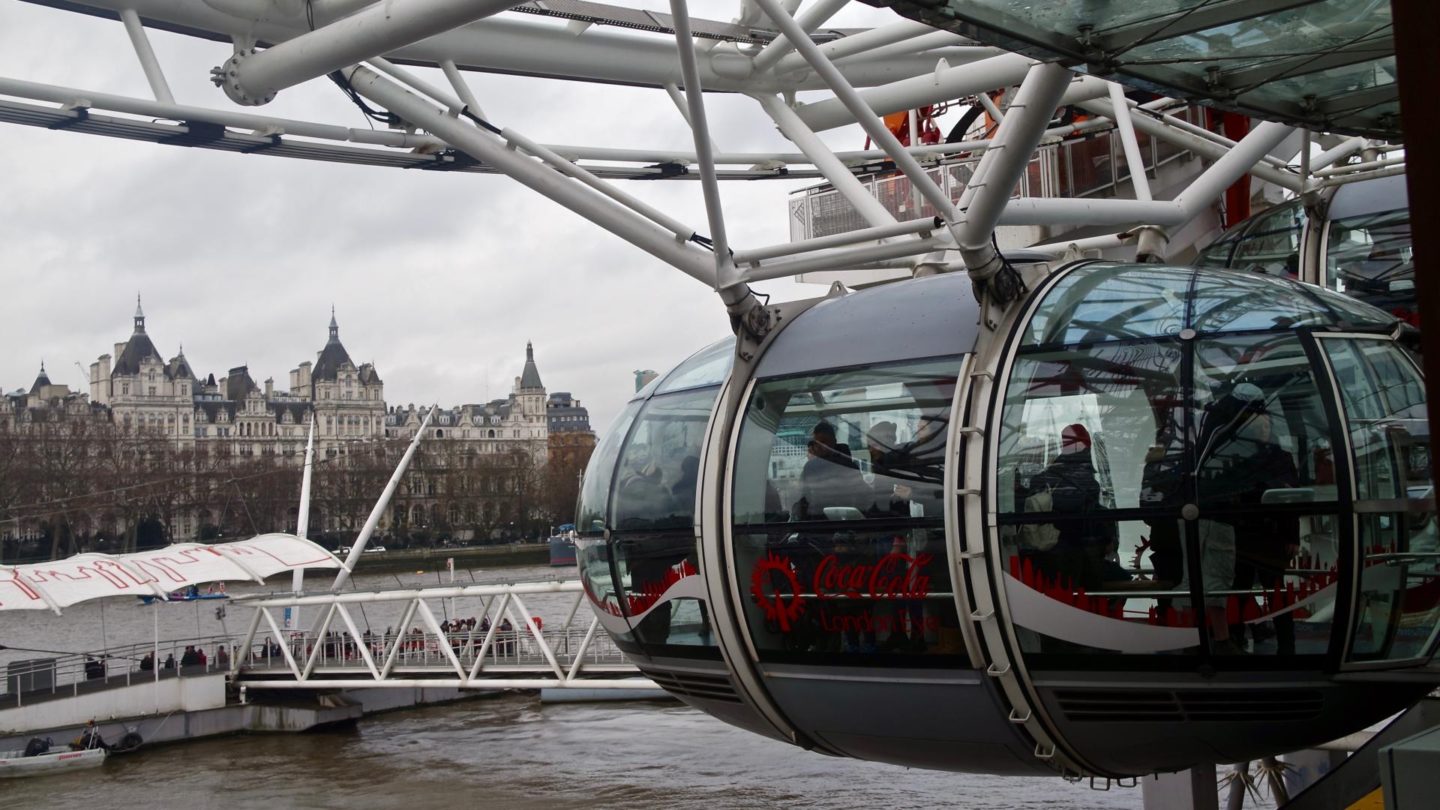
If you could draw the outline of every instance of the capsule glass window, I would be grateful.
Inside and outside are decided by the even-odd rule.
[[[700,452],[719,388],[711,387],[657,395],[648,401],[635,422],[621,454],[615,480],[612,543],[620,601],[638,642],[655,654],[655,647],[714,647],[701,594],[698,553],[693,524],[701,461]]]
[[[750,633],[762,660],[854,664],[870,659],[901,660],[910,666],[954,666],[962,644],[944,538],[944,465],[959,359],[950,358],[760,381],[745,408],[732,483],[735,563],[747,591],[742,602]]]

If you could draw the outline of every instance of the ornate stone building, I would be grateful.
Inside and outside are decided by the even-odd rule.
[[[0,417],[0,437],[20,440],[30,424],[89,423],[83,468],[101,469],[94,459],[108,452],[110,470],[88,483],[58,468],[50,478],[93,491],[86,504],[18,518],[0,515],[32,535],[60,522],[77,542],[100,542],[126,532],[134,546],[136,525],[149,521],[159,536],[174,541],[294,528],[299,465],[312,419],[316,425],[317,462],[311,531],[343,537],[361,524],[426,413],[414,406],[386,408],[382,378],[371,363],[355,364],[342,342],[333,309],[327,341],[315,356],[290,371],[289,390],[277,390],[272,378],[258,384],[247,366],[234,366],[223,376],[198,376],[182,351],[165,361],[148,331],[138,298],[130,337],[89,366],[89,395],[52,384],[43,367],[31,387],[6,394]],[[595,440],[584,408],[566,392],[549,398],[534,359],[533,345],[527,344],[523,368],[507,398],[443,409],[435,414],[419,452],[380,529],[459,538],[509,536],[544,511],[546,466],[581,466]],[[47,437],[69,435],[70,427],[45,428]],[[144,481],[143,497],[132,481]]]

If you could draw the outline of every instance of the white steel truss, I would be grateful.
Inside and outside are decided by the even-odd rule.
[[[1392,145],[1358,138],[1340,141],[1316,160],[1296,143],[1294,127],[1263,123],[1237,144],[1174,116],[1170,99],[1138,105],[1117,85],[903,19],[861,31],[823,28],[845,1],[743,0],[732,23],[690,19],[686,0],[672,0],[666,10],[624,8],[574,0],[519,4],[506,0],[32,0],[38,4],[120,21],[154,98],[143,99],[0,76],[0,121],[228,151],[428,170],[505,173],[718,291],[733,316],[756,310],[748,284],[802,273],[890,266],[966,271],[1001,304],[1010,297],[989,234],[1000,225],[1099,226],[1118,235],[1089,238],[1092,246],[1139,239],[1141,257],[1164,258],[1166,230],[1180,228],[1213,205],[1224,189],[1247,173],[1295,193],[1405,170]],[[464,77],[466,71],[510,73],[564,80],[645,86],[669,94],[694,142],[693,150],[541,143],[487,117]],[[1200,155],[1213,163],[1170,199],[1155,199],[1142,171],[1135,171],[1129,198],[1074,199],[1042,196],[1011,198],[1033,152],[1059,140],[1101,130],[1117,132],[1127,164],[1138,162],[1137,132]],[[232,101],[259,106],[290,87],[327,76],[392,116],[390,129],[371,130],[178,101],[148,39],[147,28],[231,43],[212,76]],[[739,246],[727,232],[717,184],[720,180],[823,178],[864,217],[870,228],[779,245]],[[878,116],[960,99],[983,106],[999,125],[992,135],[957,142],[902,146]],[[715,146],[706,120],[706,93],[744,93],[798,152],[726,152]],[[683,223],[617,186],[618,179],[699,179],[707,213],[704,227]],[[853,176],[884,169],[899,170],[935,216],[897,222]],[[858,122],[880,148],[843,153],[825,145],[818,132]],[[935,172],[947,157],[981,155],[976,171],[957,195],[936,183]],[[1052,125],[1056,106],[1077,106],[1094,117],[1082,124]],[[1286,142],[1301,154],[1300,167],[1274,154]],[[1001,110],[988,93],[1020,86]],[[800,104],[796,94],[829,93]]]
[[[236,646],[231,665],[232,678],[249,688],[314,690],[372,688],[451,687],[466,690],[532,689],[654,689],[654,682],[642,677],[599,628],[599,620],[587,612],[588,622],[575,620],[585,596],[580,581],[457,586],[377,592],[275,596],[236,600],[237,605],[255,609],[245,635]],[[383,603],[402,605],[401,618],[393,633],[362,631],[351,611],[356,607]],[[482,606],[474,628],[448,629],[436,616],[437,605],[461,598],[480,598]],[[531,614],[525,600],[535,595],[574,594],[562,625],[548,628]],[[284,632],[274,611],[303,606],[317,609],[315,625],[303,632]]]

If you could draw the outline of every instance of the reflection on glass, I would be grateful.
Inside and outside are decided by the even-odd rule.
[[[647,646],[713,647],[707,613],[701,598],[698,551],[693,526],[700,466],[700,454],[710,414],[719,391],[715,386],[657,395],[646,403],[631,432],[619,461],[614,494],[614,528],[612,539],[618,575],[619,602],[639,642]],[[713,357],[694,366],[718,369]]]
[[[1373,305],[1418,326],[1413,248],[1408,208],[1394,211],[1336,220],[1330,224],[1326,257],[1325,285]]]
[[[1197,466],[1200,506],[1204,509],[1335,501],[1337,497],[1330,426],[1310,363],[1298,339],[1289,333],[1199,340],[1196,350],[1195,375]],[[1253,529],[1242,527],[1242,537]]]
[[[1195,652],[1200,642],[1185,585],[1179,513],[1184,486],[1184,403],[1181,383],[1182,343],[1165,340],[1150,342],[1127,342],[1057,351],[1027,351],[1017,359],[1007,388],[1000,441],[998,493],[1001,547],[1008,575],[1007,598],[1026,652],[1053,654],[1104,652]],[[1110,514],[1116,509],[1148,511],[1144,519],[1118,520]]]
[[[1199,646],[1197,611],[1193,609],[1177,556],[1181,527],[1178,516],[1116,522],[1102,515],[1088,519],[1053,517],[1047,523],[1022,522],[1002,524],[1001,547],[1006,563],[1006,598],[1022,649],[1027,653],[1057,654],[1124,653],[1143,655],[1196,653]],[[1044,552],[1034,541],[1050,534],[1061,537],[1075,533],[1080,525],[1086,533],[1103,540],[1093,559],[1086,560],[1058,545]],[[1175,572],[1161,571],[1161,562],[1168,554],[1175,559]],[[1092,577],[1083,585],[1076,581],[1075,570],[1082,570]]]
[[[1355,661],[1415,659],[1428,654],[1440,609],[1440,536],[1436,530],[1434,495],[1428,452],[1428,434],[1422,381],[1413,364],[1389,341],[1369,339],[1324,339],[1322,343],[1340,387],[1355,469],[1356,509],[1360,514],[1361,581],[1353,640],[1348,656]]]
[[[1193,294],[1191,327],[1200,332],[1291,329],[1309,326],[1327,326],[1333,324],[1334,316],[1329,309],[1319,304],[1319,299],[1304,288],[1273,277],[1253,273],[1231,272],[1208,272],[1197,277]]]
[[[1306,218],[1305,210],[1299,199],[1277,206],[1259,217],[1246,230],[1236,247],[1230,266],[1242,270],[1289,278],[1298,278],[1300,241]]]
[[[667,374],[655,393],[662,394],[697,387],[719,385],[728,374],[734,360],[734,336],[727,337],[697,352]]]
[[[766,381],[758,384],[745,411],[733,481],[736,567],[750,587],[744,611],[761,657],[844,664],[864,655],[926,655],[912,663],[924,666],[963,652],[944,542],[944,467],[946,439],[959,362],[948,359]]]
[[[624,408],[614,421],[594,451],[587,465],[577,511],[577,532],[582,536],[603,536],[607,526],[607,509],[616,462],[632,421],[640,406],[640,401],[633,401]]]
[[[1297,626],[1296,619],[1334,602],[1333,517],[1297,513],[1301,504],[1334,503],[1338,497],[1331,428],[1314,374],[1299,339],[1289,333],[1199,340],[1195,350],[1196,459],[1198,500],[1203,518],[1198,525],[1201,581],[1206,594],[1206,612],[1214,653],[1270,652],[1278,655],[1323,654],[1329,640],[1314,633],[1329,632],[1331,617]]]
[[[1193,276],[1191,271],[1173,268],[1098,265],[1071,273],[1050,292],[1032,320],[1024,336],[1024,345],[1070,344],[1131,338],[1173,336],[1183,329],[1186,309],[1185,298]]]
[[[576,551],[581,580],[585,593],[594,608],[610,616],[619,617],[623,615],[620,605],[620,597],[615,587],[609,543],[601,536],[581,536],[576,539]],[[619,625],[607,623],[607,628],[622,641],[634,640],[632,634],[621,630]]]

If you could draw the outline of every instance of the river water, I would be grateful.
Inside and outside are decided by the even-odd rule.
[[[1096,791],[1053,778],[1011,778],[935,772],[821,756],[735,729],[678,703],[652,702],[542,705],[534,694],[506,693],[468,701],[366,717],[353,729],[301,734],[249,735],[157,746],[90,771],[0,784],[0,806],[21,808],[74,807],[171,807],[273,810],[277,808],[423,808],[478,805],[512,808],[744,808],[776,806],[802,808],[1140,808],[1139,789]],[[225,619],[215,616],[215,602],[165,605],[157,612],[122,600],[109,600],[102,610],[111,646],[148,640],[158,618],[163,638],[241,632],[248,610],[232,608]],[[68,609],[64,618],[40,613],[0,613],[0,643],[72,651],[101,648],[102,607],[93,603]],[[361,590],[436,583],[434,572],[357,577]],[[551,569],[534,566],[474,574],[476,581],[532,580],[553,575]],[[527,605],[549,623],[563,621],[570,597],[548,596]],[[376,632],[397,619],[387,609],[371,606],[369,619]],[[478,605],[459,604],[454,609],[459,616],[479,614]]]

